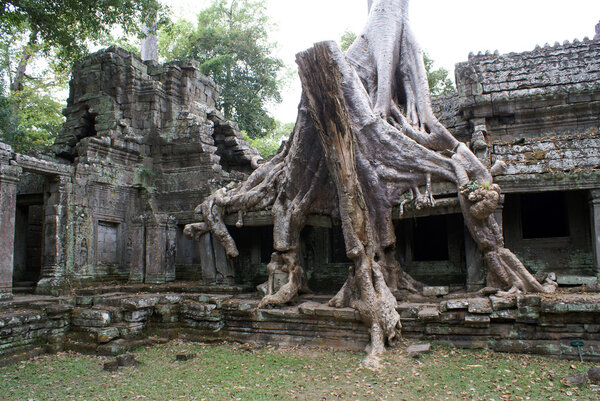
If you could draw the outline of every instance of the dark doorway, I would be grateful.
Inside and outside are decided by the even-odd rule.
[[[18,293],[32,293],[39,280],[42,261],[42,245],[43,237],[42,233],[43,217],[43,194],[18,195],[15,222],[14,264],[13,277],[13,292]]]

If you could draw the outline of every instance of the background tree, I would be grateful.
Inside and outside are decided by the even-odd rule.
[[[423,57],[429,88],[432,96],[447,95],[454,93],[456,90],[452,79],[448,77],[449,73],[446,69],[442,67],[434,69],[434,60],[429,57],[427,53],[423,52]]]
[[[348,30],[346,30],[342,35],[340,39],[340,47],[343,51],[347,51],[352,44],[356,39],[357,35],[353,32]]]
[[[8,142],[21,152],[33,147],[41,147],[51,143],[62,123],[61,104],[57,99],[59,91],[66,91],[69,71],[73,61],[87,54],[90,43],[99,43],[117,24],[127,33],[138,32],[141,22],[153,15],[164,16],[166,11],[157,0],[9,0],[0,2],[0,74],[4,83],[1,94],[10,108],[11,117],[4,121],[12,121],[10,129],[3,129],[0,133],[0,140]]]
[[[245,138],[253,148],[256,148],[261,156],[265,159],[267,159],[275,155],[280,148],[283,141],[289,137],[294,127],[294,123],[283,123],[279,120],[275,120],[276,128],[262,137],[255,138],[251,138],[245,134]]]
[[[275,120],[269,115],[265,108],[268,102],[281,102],[279,74],[283,67],[283,62],[272,54],[276,44],[269,41],[268,34],[270,27],[264,0],[214,0],[210,6],[198,15],[198,23],[195,29],[188,22],[180,21],[162,30],[159,41],[160,55],[168,59],[194,59],[199,61],[201,72],[213,78],[221,87],[221,95],[218,105],[227,119],[234,120],[252,138],[264,136],[276,128]]]

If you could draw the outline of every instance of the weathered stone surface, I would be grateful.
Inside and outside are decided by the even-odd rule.
[[[449,287],[447,286],[437,286],[431,287],[427,286],[423,288],[423,295],[426,296],[440,296],[447,295],[449,292]]]
[[[115,360],[111,361],[108,361],[103,364],[103,369],[106,371],[113,372],[118,370],[119,366],[117,361]]]
[[[583,386],[588,382],[588,378],[586,373],[581,373],[583,374],[580,374],[568,376],[563,380],[564,385],[569,387],[578,386]]]
[[[589,379],[591,383],[596,385],[600,383],[600,366],[596,366],[589,369],[587,373],[587,378]]]
[[[594,276],[590,276],[568,275],[557,275],[557,283],[560,285],[593,285],[598,283],[598,278]],[[600,156],[600,150],[599,152],[599,158]]]
[[[476,314],[488,314],[492,313],[493,309],[492,310],[492,305],[489,298],[474,298],[469,300],[468,305],[468,312]]]
[[[185,354],[180,354],[176,355],[176,361],[187,361],[192,359],[196,357],[196,354],[194,353],[187,353]]]
[[[465,317],[465,325],[469,327],[485,327],[489,326],[491,320],[489,315],[484,315],[466,314]]]
[[[467,299],[455,299],[457,300],[453,300],[443,301],[442,304],[445,305],[443,308],[447,310],[463,309],[467,309],[469,305],[469,300]]]
[[[428,321],[432,320],[436,320],[440,317],[440,313],[437,308],[424,308],[418,311],[418,319],[420,320],[424,320]]]
[[[516,299],[514,296],[510,297],[504,297],[490,296],[489,298],[491,302],[493,311],[496,311],[513,308],[516,306]]]
[[[416,358],[420,357],[422,355],[430,352],[431,348],[431,344],[419,344],[417,345],[412,345],[407,348],[406,351],[409,357]]]
[[[72,313],[73,324],[78,326],[89,327],[104,327],[108,326],[111,322],[110,312],[103,310],[89,309],[79,308],[75,308]]]
[[[129,367],[136,366],[140,364],[140,362],[136,360],[134,355],[132,354],[127,353],[125,354],[117,355],[116,357],[116,361],[119,367]]]

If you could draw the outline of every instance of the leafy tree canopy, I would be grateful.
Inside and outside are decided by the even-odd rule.
[[[281,81],[278,76],[283,67],[283,62],[272,54],[277,44],[269,41],[268,35],[270,26],[266,11],[265,0],[214,0],[210,6],[199,14],[197,28],[185,21],[178,21],[160,32],[159,47],[160,55],[168,59],[194,59],[200,62],[202,72],[215,80],[221,87],[220,107],[227,119],[235,120],[244,131],[252,138],[263,136],[277,128],[275,121],[267,112],[265,108],[268,102],[281,102],[280,87]]]
[[[0,26],[3,30],[12,27],[26,27],[30,33],[30,42],[35,43],[43,43],[50,47],[57,49],[62,61],[69,61],[87,54],[87,42],[101,39],[102,35],[106,34],[116,25],[120,25],[127,32],[137,32],[142,22],[165,11],[157,0],[63,0],[59,1],[51,0],[0,0]]]
[[[99,42],[107,36],[112,28],[118,25],[127,33],[138,33],[141,26],[141,21],[163,19],[166,11],[157,0],[0,0],[0,97],[0,140],[9,143],[16,151],[24,152],[31,148],[42,147],[52,143],[63,121],[61,112],[62,104],[56,99],[61,91],[65,91],[72,62],[88,53],[88,44]]]
[[[434,69],[434,61],[429,57],[427,53],[423,54],[425,67],[427,74],[428,83],[430,90],[432,96],[447,95],[456,92],[453,81],[448,77],[449,73],[445,68]]]
[[[257,149],[260,155],[265,159],[267,159],[275,155],[279,149],[283,141],[287,139],[294,128],[295,123],[283,123],[279,120],[275,120],[276,128],[262,137],[251,138],[245,133],[244,138],[249,142],[252,147]]]

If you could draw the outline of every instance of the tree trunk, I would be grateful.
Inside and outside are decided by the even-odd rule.
[[[258,168],[245,182],[219,190],[200,206],[205,222],[187,226],[185,234],[194,238],[210,230],[216,235],[232,258],[238,255],[237,247],[223,222],[223,213],[271,209],[274,220],[274,252],[268,269],[270,278],[277,271],[289,272],[289,281],[275,294],[268,293],[258,306],[287,303],[306,285],[305,274],[297,256],[300,234],[309,214],[322,214],[340,218],[348,257],[353,261],[347,281],[329,304],[336,307],[349,306],[357,309],[370,331],[371,340],[365,365],[375,367],[385,345],[397,338],[401,326],[393,290],[401,287],[417,292],[423,286],[404,272],[395,257],[396,238],[391,216],[393,207],[412,201],[419,207],[435,204],[430,183],[443,181],[455,183],[466,224],[485,257],[488,268],[488,284],[515,291],[553,291],[554,283],[539,284],[505,245],[492,213],[497,207],[500,188],[492,182],[491,174],[465,145],[456,140],[433,114],[422,54],[408,27],[407,18],[408,0],[374,0],[369,2],[370,12],[366,28],[345,55],[334,42],[322,42],[296,56],[303,92],[296,124],[288,142],[272,160]]]

